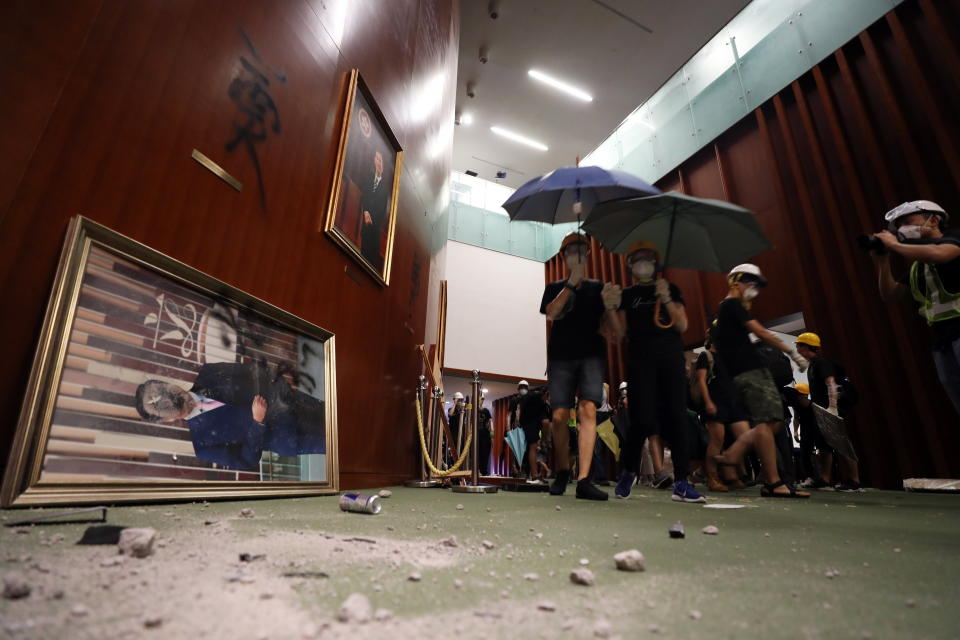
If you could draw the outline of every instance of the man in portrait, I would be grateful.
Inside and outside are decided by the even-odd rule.
[[[360,248],[362,255],[378,270],[382,270],[383,258],[380,251],[381,247],[381,238],[384,226],[388,216],[388,210],[392,181],[384,171],[384,164],[383,153],[376,149],[373,153],[371,170],[361,185],[362,191],[361,207],[362,211],[361,241]]]
[[[149,380],[138,386],[135,397],[135,408],[142,417],[150,421],[171,422],[182,420],[188,425],[197,458],[233,469],[252,469],[257,467],[263,451],[270,451],[283,456],[325,453],[325,431],[324,402],[292,388],[284,377],[277,375],[271,377],[268,367],[260,364],[215,363],[203,365],[190,389],[160,380]]]

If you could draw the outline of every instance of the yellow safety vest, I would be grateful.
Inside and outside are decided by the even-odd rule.
[[[909,273],[910,287],[913,298],[920,304],[919,313],[927,319],[928,324],[960,317],[960,293],[951,293],[945,290],[936,269],[929,265],[917,261],[912,264]],[[921,270],[925,286],[925,292],[921,291],[920,286]]]

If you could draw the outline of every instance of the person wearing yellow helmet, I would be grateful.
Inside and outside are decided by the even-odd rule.
[[[682,336],[688,325],[681,290],[660,275],[660,254],[654,244],[640,240],[630,247],[626,256],[634,284],[623,290],[620,308],[621,322],[626,327],[628,384],[632,398],[629,404],[630,425],[622,455],[623,471],[615,490],[615,496],[627,499],[639,469],[644,440],[648,441],[654,467],[655,481],[664,487],[671,485],[669,477],[663,470],[662,451],[662,435],[670,441],[674,470],[673,501],[702,504],[706,499],[687,481],[689,451],[687,437],[687,381]]]
[[[849,411],[849,404],[841,403],[840,380],[844,378],[842,366],[824,357],[821,352],[821,339],[816,333],[806,332],[798,336],[796,343],[797,350],[811,362],[807,372],[809,383],[809,392],[813,403],[825,408],[834,415],[847,419]],[[842,481],[836,486],[839,491],[861,491],[858,462],[850,457],[839,455],[838,460]],[[820,454],[820,478],[815,480],[810,486],[817,488],[829,486],[831,482],[834,450],[824,439],[816,444]]]
[[[932,353],[939,379],[956,410],[960,414],[960,229],[946,228],[949,218],[945,210],[935,203],[925,199],[903,203],[885,213],[888,229],[873,235],[883,243],[883,250],[871,252],[877,269],[881,299],[885,301],[906,301],[912,299],[920,305],[919,312],[926,320],[930,329]],[[898,279],[893,278],[890,265],[890,253],[898,254],[911,263],[908,272]]]
[[[790,355],[803,372],[809,363],[794,349],[782,342],[750,315],[749,309],[753,301],[767,282],[758,266],[751,264],[742,264],[732,269],[728,276],[729,293],[717,309],[715,339],[718,355],[733,380],[738,399],[751,419],[754,428],[740,436],[725,452],[713,458],[720,465],[739,465],[749,449],[755,450],[761,461],[764,484],[760,496],[776,498],[809,498],[809,493],[796,490],[781,479],[777,466],[776,433],[783,429],[783,405],[780,393],[757,348],[750,339],[751,332],[765,343]]]
[[[559,251],[569,272],[568,278],[548,284],[544,290],[540,310],[551,322],[547,353],[547,371],[552,410],[552,427],[557,469],[555,480],[550,488],[551,495],[563,495],[570,476],[571,464],[568,448],[570,439],[567,425],[572,410],[576,407],[580,425],[578,439],[579,464],[576,498],[607,501],[609,495],[590,482],[591,461],[596,439],[596,410],[602,403],[602,392],[606,366],[606,344],[600,329],[618,337],[622,332],[616,310],[620,304],[621,291],[619,286],[584,278],[590,246],[587,235],[574,232],[564,237]]]

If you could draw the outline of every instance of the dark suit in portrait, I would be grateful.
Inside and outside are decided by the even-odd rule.
[[[371,171],[361,186],[362,192],[361,208],[363,212],[369,212],[371,220],[369,224],[363,223],[361,231],[361,253],[377,270],[381,270],[383,265],[383,258],[380,252],[381,246],[381,237],[388,214],[388,207],[392,183],[391,177],[385,169],[377,179],[376,171]]]
[[[293,389],[283,377],[272,379],[267,368],[253,364],[217,363],[204,365],[200,370],[190,393],[223,405],[203,410],[187,419],[197,458],[232,469],[251,469],[257,467],[263,451],[270,451],[285,456],[325,453],[325,418],[323,401]],[[254,399],[258,394],[267,401],[267,410],[263,423],[255,422],[251,409]]]

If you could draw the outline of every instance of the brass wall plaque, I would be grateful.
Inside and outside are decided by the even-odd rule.
[[[211,159],[196,149],[193,149],[191,156],[199,163],[239,192],[242,190],[242,184]]]

